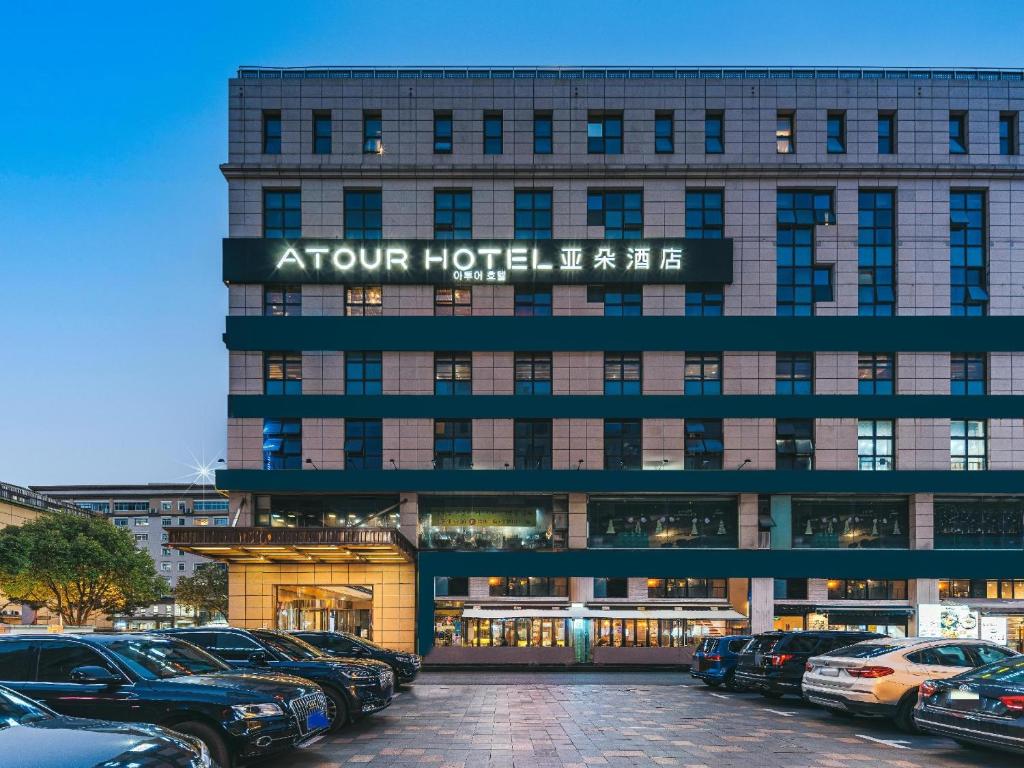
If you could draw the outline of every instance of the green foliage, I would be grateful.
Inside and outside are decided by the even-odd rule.
[[[168,584],[157,573],[150,555],[137,548],[131,535],[113,526],[105,518],[60,512],[46,514],[34,521],[0,530],[0,589],[13,601],[45,606],[69,625],[85,625],[93,614],[125,613],[154,602],[168,592]]]
[[[198,565],[193,576],[180,578],[174,593],[176,602],[194,609],[198,618],[204,613],[210,618],[214,618],[218,615],[226,618],[228,609],[228,581],[226,567],[215,563],[206,563]]]

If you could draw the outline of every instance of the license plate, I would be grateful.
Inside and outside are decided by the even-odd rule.
[[[974,691],[964,691],[956,689],[949,690],[949,699],[952,701],[979,701],[979,694]]]
[[[308,713],[306,717],[306,726],[307,730],[315,730],[325,728],[329,725],[329,720],[326,712],[319,710],[315,710]]]
[[[839,670],[831,668],[823,668],[819,671],[822,676],[833,677],[839,677]]]

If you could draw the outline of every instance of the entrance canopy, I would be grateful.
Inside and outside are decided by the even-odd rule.
[[[676,619],[747,620],[746,616],[732,609],[713,610],[709,609],[665,609],[643,610],[615,609],[604,610],[575,606],[566,609],[552,608],[528,608],[518,609],[511,607],[505,608],[492,608],[470,607],[465,608],[462,614],[463,618],[500,619],[504,618],[623,619]]]
[[[305,562],[339,564],[400,564],[415,561],[415,548],[398,530],[379,528],[325,528],[189,527],[167,529],[169,545],[177,549],[229,563],[292,563]]]

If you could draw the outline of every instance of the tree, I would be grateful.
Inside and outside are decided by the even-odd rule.
[[[198,620],[204,612],[212,619],[216,614],[226,618],[228,609],[228,586],[227,571],[224,566],[216,563],[205,563],[197,566],[193,576],[180,578],[174,593],[176,602],[194,609]]]
[[[0,590],[14,601],[45,606],[69,625],[84,625],[93,614],[126,613],[156,601],[168,591],[167,582],[158,575],[149,554],[137,548],[132,537],[103,518],[55,511],[19,526],[8,526],[0,531]]]

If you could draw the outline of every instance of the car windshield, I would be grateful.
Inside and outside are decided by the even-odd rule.
[[[388,649],[367,639],[345,632],[337,632],[341,635],[353,643],[381,651],[387,651]]]
[[[872,658],[896,651],[905,646],[890,644],[866,643],[857,643],[855,644],[837,649],[823,655],[826,657],[862,659],[867,658]]]
[[[53,713],[37,704],[14,693],[4,689],[0,689],[0,729],[53,718]]]
[[[135,672],[146,679],[163,679],[185,675],[214,673],[229,670],[230,667],[205,651],[187,642],[173,638],[146,638],[125,636],[101,642]]]
[[[966,679],[1011,685],[1017,685],[1024,684],[1024,656],[1018,656],[989,664],[957,677],[957,679]]]
[[[254,636],[291,660],[306,660],[320,657],[324,655],[320,650],[305,641],[295,637],[274,632],[260,631],[253,631]]]
[[[755,636],[745,647],[743,651],[748,653],[757,652],[766,652],[772,650],[781,637],[777,635],[765,635],[763,636]]]

